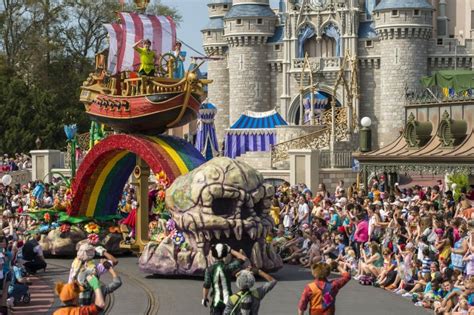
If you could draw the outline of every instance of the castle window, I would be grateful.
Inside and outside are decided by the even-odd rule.
[[[215,5],[213,5],[211,6],[212,10],[215,10],[216,6],[215,8]]]
[[[391,16],[394,17],[398,17],[399,15],[399,11],[397,10],[392,10],[391,12]]]
[[[376,17],[377,19],[380,18],[380,12],[376,12]]]
[[[420,10],[416,9],[414,11],[414,16],[420,16],[421,14],[420,15]]]
[[[443,46],[443,38],[438,38],[437,41],[437,45],[439,46]]]
[[[223,8],[226,9],[228,8],[228,5],[224,5]]]
[[[274,46],[274,50],[276,51],[280,51],[280,47],[281,48],[279,44],[277,44]]]
[[[372,40],[368,40],[365,42],[365,46],[368,47],[373,47],[373,41]]]
[[[261,19],[257,19],[257,24],[259,25],[263,24],[263,20]]]
[[[211,32],[209,31],[207,31],[207,36],[211,36]]]
[[[241,25],[242,24],[242,20],[241,19],[237,19],[236,22],[237,25]]]

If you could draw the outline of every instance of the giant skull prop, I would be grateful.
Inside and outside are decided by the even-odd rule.
[[[186,175],[177,178],[166,193],[166,204],[177,226],[178,230],[182,231],[191,249],[188,251],[177,253],[170,240],[165,239],[160,245],[149,243],[145,249],[140,259],[140,268],[145,271],[157,274],[173,274],[196,275],[202,274],[204,270],[212,261],[210,253],[210,245],[221,242],[226,243],[236,250],[241,250],[249,258],[253,265],[268,271],[273,271],[282,267],[282,260],[275,252],[272,246],[265,242],[265,238],[274,226],[273,220],[269,214],[274,190],[272,186],[264,183],[262,175],[247,164],[227,158],[215,158]]]

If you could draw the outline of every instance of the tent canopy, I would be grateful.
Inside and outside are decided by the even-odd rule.
[[[247,111],[226,131],[225,149],[224,156],[235,158],[250,151],[254,152],[261,151],[270,151],[273,144],[276,144],[276,132],[275,127],[287,125],[287,122],[274,110],[265,112],[257,112]]]
[[[283,119],[279,113],[274,110],[264,112],[257,112],[247,111],[243,114],[240,117],[231,127],[231,129],[271,129],[277,127],[275,126],[287,125],[287,122]]]
[[[426,76],[421,79],[422,85],[427,88],[435,86],[442,88],[446,88],[453,89],[456,93],[461,92],[474,88],[474,71],[459,69],[461,70],[444,70],[435,72],[432,76]]]

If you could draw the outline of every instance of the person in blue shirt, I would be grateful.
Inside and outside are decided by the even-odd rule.
[[[463,293],[461,289],[454,286],[452,281],[447,280],[443,283],[443,287],[446,293],[444,297],[440,302],[435,304],[435,314],[449,313],[453,308],[456,304],[458,299]],[[472,281],[467,281],[466,288],[471,285]]]
[[[12,263],[11,279],[10,283],[8,287],[8,298],[12,298],[16,301],[18,301],[24,296],[28,293],[28,285],[29,279],[25,276],[26,274],[25,270],[21,266],[17,261],[13,260]]]
[[[182,43],[178,42],[176,42],[175,47],[175,51],[174,49],[173,53],[176,59],[175,60],[174,78],[177,79],[181,79],[184,77],[185,73],[184,67],[184,63],[186,55],[186,52],[182,51],[181,52]]]

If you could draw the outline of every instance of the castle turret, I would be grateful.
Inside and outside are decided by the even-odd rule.
[[[427,74],[428,45],[433,31],[432,21],[433,7],[425,0],[382,0],[375,9],[375,29],[380,40],[381,62],[381,103],[378,107],[377,130],[378,142],[380,146],[386,146],[398,136],[398,131],[403,128],[405,119],[404,114],[404,107],[407,90],[412,91],[420,86],[420,78]]]
[[[216,105],[217,109],[217,113],[215,117],[215,123],[217,136],[219,143],[219,149],[221,149],[221,144],[224,139],[224,130],[229,127],[229,73],[227,65],[227,52],[228,48],[226,39],[224,37],[224,17],[230,9],[232,5],[232,0],[208,0],[209,23],[202,29],[203,39],[203,46],[206,54],[211,55],[213,59],[208,61],[208,77],[214,81],[208,86],[208,101]]]
[[[276,104],[270,104],[271,85],[270,78],[270,67],[267,61],[267,39],[274,35],[277,17],[269,5],[269,0],[233,0],[233,5],[224,18],[225,24],[225,37],[229,47],[228,60],[230,92],[229,96],[230,110],[230,125],[236,121],[245,110],[259,111],[266,111],[274,108]]]

